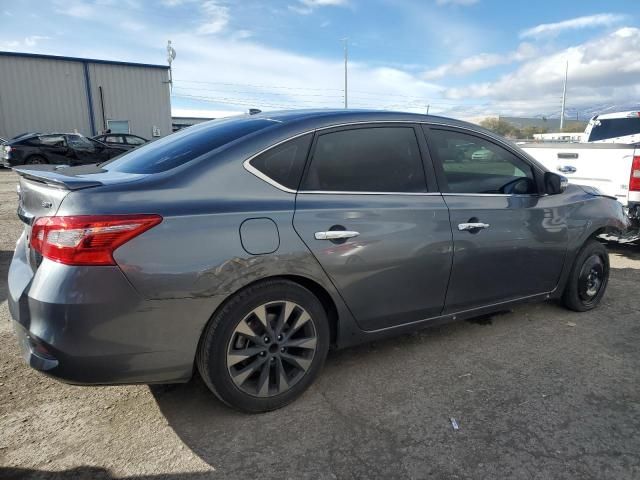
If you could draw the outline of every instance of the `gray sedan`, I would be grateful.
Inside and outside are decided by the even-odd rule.
[[[26,361],[31,367],[67,382],[81,384],[160,383],[189,381],[196,369],[213,392],[228,405],[248,412],[275,410],[300,396],[318,375],[330,347],[341,348],[435,324],[487,314],[526,301],[558,299],[571,310],[584,311],[596,307],[604,295],[609,274],[608,255],[598,236],[627,229],[628,222],[619,203],[595,190],[567,184],[564,178],[547,170],[512,144],[474,125],[439,117],[387,112],[319,110],[262,114],[207,122],[146,145],[104,164],[55,170],[51,165],[16,169],[20,176],[18,213],[25,225],[9,270],[9,306]],[[483,150],[491,153],[480,159],[466,153]]]

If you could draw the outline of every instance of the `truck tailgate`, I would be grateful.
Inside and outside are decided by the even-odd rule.
[[[635,150],[634,145],[618,144],[578,144],[530,143],[520,147],[551,171],[559,173],[567,177],[571,183],[591,186],[597,188],[605,194],[616,197],[624,205],[628,203],[630,174]]]

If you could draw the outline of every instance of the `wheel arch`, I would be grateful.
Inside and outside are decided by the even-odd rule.
[[[208,324],[215,316],[230,300],[243,291],[258,284],[276,280],[287,280],[297,284],[307,289],[317,297],[326,312],[329,324],[330,336],[330,344],[332,347],[337,345],[339,328],[339,319],[338,308],[333,298],[327,289],[315,280],[304,276],[292,274],[280,274],[261,278],[244,285],[228,295],[225,300],[218,305],[212,313],[209,319],[204,325],[200,334],[200,342]]]

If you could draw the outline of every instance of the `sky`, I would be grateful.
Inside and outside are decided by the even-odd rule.
[[[350,108],[370,108],[433,113],[462,118],[503,115],[559,117],[565,66],[568,61],[567,116],[573,118],[595,111],[612,111],[620,106],[640,106],[640,0],[525,1],[471,0],[204,0],[96,0],[0,1],[0,50],[160,64],[166,64],[166,42],[170,39],[177,55],[173,63],[172,111],[176,114],[215,117],[259,107],[263,111],[297,108],[341,108],[344,104],[344,43],[348,43],[348,95]]]

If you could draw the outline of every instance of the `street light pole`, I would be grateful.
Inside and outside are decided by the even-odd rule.
[[[567,59],[566,65],[564,83],[563,90],[562,105],[561,109],[560,126],[560,130],[562,131],[564,124],[565,109],[566,99],[567,78],[568,76],[568,61]]]

